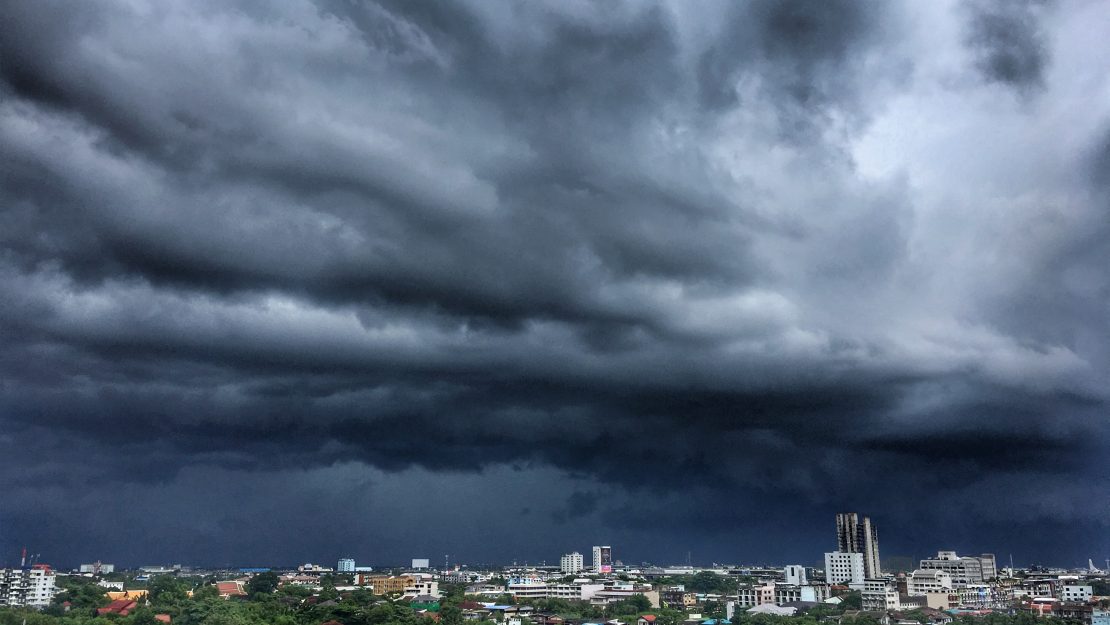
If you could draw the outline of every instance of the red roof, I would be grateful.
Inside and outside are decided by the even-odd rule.
[[[156,614],[155,617],[156,620],[166,623],[169,623],[173,620],[169,614]]]
[[[650,623],[656,622],[655,621],[657,616],[648,614],[649,615],[643,615],[641,618]]]
[[[114,614],[118,614],[122,616],[127,616],[132,608],[133,610],[137,604],[137,601],[126,599],[118,599],[108,604],[107,606],[97,609],[97,615]]]
[[[246,594],[242,589],[241,583],[234,581],[224,581],[216,583],[218,594],[222,596],[225,595],[241,595]]]

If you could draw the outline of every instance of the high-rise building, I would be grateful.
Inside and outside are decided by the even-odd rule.
[[[592,550],[592,559],[593,571],[600,574],[612,572],[612,557],[611,546],[594,546]]]
[[[837,535],[837,551],[843,553],[863,553],[864,569],[865,578],[878,578],[881,574],[877,531],[871,523],[869,517],[865,516],[860,519],[857,513],[838,513],[836,517]]]
[[[560,560],[560,569],[562,573],[569,575],[577,574],[583,570],[584,566],[584,560],[582,554],[576,552],[572,552],[562,556]]]
[[[836,552],[825,553],[825,569],[826,579],[829,584],[838,584],[849,583],[858,584],[863,583],[866,577],[864,570],[864,554],[860,553]]]
[[[49,605],[55,593],[55,572],[46,565],[35,565],[28,569],[0,569],[0,606],[15,606],[44,607]]]
[[[356,568],[355,564],[355,560],[348,558],[339,559],[337,566],[337,572],[342,573],[354,573]]]

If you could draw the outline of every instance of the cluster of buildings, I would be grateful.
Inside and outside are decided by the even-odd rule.
[[[824,569],[791,564],[782,568],[697,567],[627,567],[614,560],[611,545],[592,546],[590,561],[577,551],[564,554],[558,564],[473,570],[456,565],[433,571],[427,558],[412,558],[411,567],[385,573],[357,564],[353,558],[340,558],[334,568],[308,563],[279,573],[280,583],[320,588],[342,578],[341,592],[363,589],[433,614],[439,606],[441,583],[467,584],[467,618],[495,620],[508,625],[525,618],[541,625],[574,625],[554,615],[535,613],[531,605],[540,600],[560,599],[604,606],[641,596],[652,609],[669,608],[684,611],[693,625],[731,625],[730,619],[740,611],[787,616],[859,596],[859,611],[871,613],[884,625],[895,622],[902,613],[927,614],[934,625],[949,623],[955,614],[1026,611],[1035,615],[1073,619],[1089,625],[1110,625],[1110,598],[1096,596],[1090,578],[1109,579],[1090,562],[1088,572],[1015,571],[1012,566],[1001,570],[993,554],[961,555],[953,551],[941,551],[916,563],[914,569],[894,572],[882,570],[877,529],[869,517],[853,513],[836,514],[836,550],[824,553]],[[0,569],[0,606],[45,607],[54,598],[56,573],[48,565],[24,563],[17,569]],[[270,569],[238,569],[216,585],[221,598],[243,596],[250,576]],[[673,583],[698,572],[721,576],[720,592],[698,592]],[[135,597],[123,591],[123,582],[100,578],[97,582],[110,591],[111,609],[128,610]],[[157,574],[208,575],[212,573],[174,567],[142,567],[134,577],[138,582]],[[80,566],[74,573],[98,578],[115,572],[113,565],[97,562]],[[655,625],[647,614],[638,625]],[[701,620],[702,611],[714,616]]]
[[[600,575],[613,573],[612,546],[592,546],[592,561],[590,571]],[[560,560],[560,572],[566,575],[574,575],[585,572],[584,559],[581,553],[572,552],[562,556]]]

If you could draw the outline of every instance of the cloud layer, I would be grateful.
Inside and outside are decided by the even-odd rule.
[[[831,511],[859,508],[877,518],[888,553],[918,553],[953,546],[1067,560],[1108,548],[1107,377],[1110,372],[1110,51],[1097,27],[1108,17],[1100,3],[904,3],[864,9],[855,2],[450,4],[322,1],[281,3],[25,3],[6,8],[0,34],[0,463],[0,548],[31,542],[51,557],[226,562],[326,559],[353,552],[388,563],[428,549],[483,560],[547,558],[598,539],[622,545],[629,560],[666,560],[696,548],[705,558],[814,561],[827,546]],[[228,541],[227,533],[253,522],[256,539]],[[324,529],[305,537],[304,510]]]

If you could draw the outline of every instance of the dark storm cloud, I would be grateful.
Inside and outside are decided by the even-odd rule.
[[[1041,14],[1049,7],[1049,2],[1042,0],[1024,0],[1020,2],[996,2],[991,0],[968,3],[970,18],[968,26],[967,43],[976,56],[976,67],[988,81],[998,82],[1022,91],[1044,86],[1044,74],[1049,58],[1044,34],[1040,26]]]
[[[1105,428],[1106,317],[1105,181],[1073,174],[1103,168],[1107,112],[1088,107],[1072,132],[1043,131],[1036,108],[991,110],[946,75],[967,44],[992,80],[1050,90],[1049,73],[1070,61],[1037,12],[976,5],[967,27],[965,9],[796,2],[707,5],[302,2],[283,5],[23,4],[8,9],[0,31],[0,332],[0,484],[13,503],[0,509],[0,547],[33,540],[92,559],[120,546],[97,502],[116,496],[123,507],[154,500],[163,511],[128,515],[128,558],[209,558],[301,560],[331,557],[352,541],[394,562],[423,549],[504,560],[620,541],[646,558],[681,558],[686,549],[719,550],[731,530],[790,535],[792,523],[854,506],[896,524],[944,519],[943,506],[973,509],[985,529],[1010,516],[1025,524],[1073,522],[1096,533],[1107,517],[1088,495],[1109,485],[1096,460],[1110,447]],[[828,545],[826,521],[796,527],[805,536],[779,555],[766,540],[745,540],[717,556],[811,560]],[[238,507],[257,508],[275,523],[250,544],[231,544],[222,536],[247,519]],[[296,510],[319,516],[348,503],[326,530],[307,536]],[[906,530],[905,549],[936,549],[943,532]],[[1055,87],[1066,104],[1102,75]],[[67,520],[46,531],[31,521],[39,513]],[[638,513],[649,499],[668,511],[648,518]],[[138,539],[173,532],[171,543]],[[1021,498],[1048,491],[1031,509]],[[433,519],[430,533],[405,529]]]

